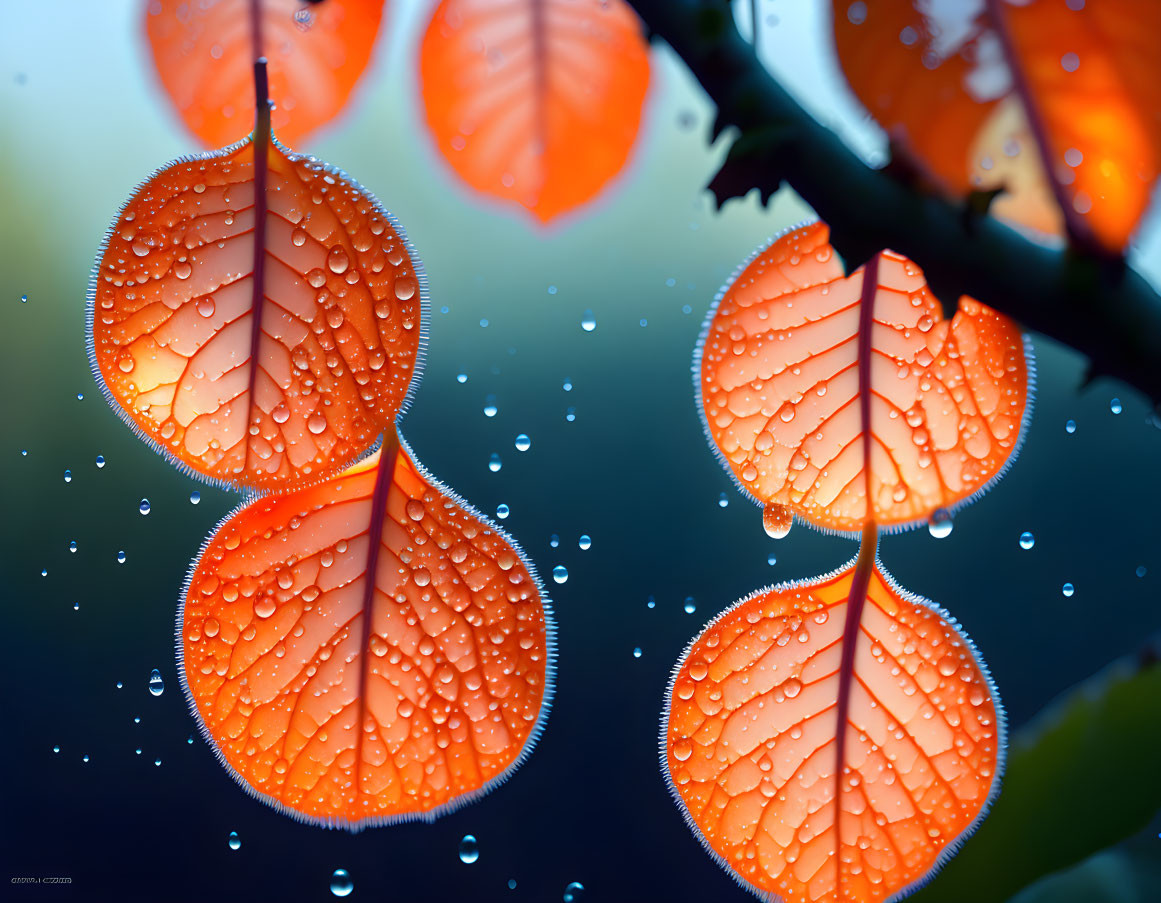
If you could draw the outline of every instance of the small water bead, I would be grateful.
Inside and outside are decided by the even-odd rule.
[[[342,246],[336,245],[328,251],[326,262],[329,270],[337,275],[341,275],[347,271],[350,262],[347,252]]]
[[[468,834],[461,839],[459,846],[459,857],[461,861],[466,864],[472,864],[479,860],[479,848],[478,843],[474,835]]]
[[[479,324],[481,328],[487,328],[489,325],[489,320],[486,318],[480,318]]]
[[[494,395],[488,395],[485,400],[485,404],[483,410],[485,416],[491,418],[496,416],[498,409]]]
[[[90,760],[89,754],[85,754],[82,757],[82,761],[87,764]]]
[[[768,565],[773,566],[777,564],[777,559],[775,555],[771,554],[772,555],[768,555],[767,560]]]
[[[728,507],[729,503],[729,499],[727,493],[721,492],[719,496],[718,505],[722,508]]]
[[[162,763],[162,761],[160,757],[154,760],[156,761],[154,762],[155,766],[160,767]]]
[[[326,418],[321,412],[316,410],[307,418],[307,429],[313,435],[319,435],[325,431],[327,424]]]
[[[647,599],[646,605],[648,609],[653,610],[656,606],[656,601],[654,596],[650,595]]]
[[[25,294],[21,294],[20,299],[21,303],[25,303],[25,305],[28,301],[28,296]]]
[[[190,492],[189,500],[191,504],[196,505],[200,503],[201,497],[200,492],[196,490]]]
[[[1070,597],[1074,595],[1075,589],[1074,584],[1067,582],[1063,584],[1062,590],[1062,594],[1066,597]]]
[[[559,546],[560,540],[558,534],[551,534],[549,542],[551,548],[556,548]]]
[[[1077,425],[1075,421],[1071,419],[1066,421],[1065,428],[1066,433],[1071,434],[1075,432]]]
[[[60,749],[59,745],[57,745],[52,748],[54,753],[59,754],[60,750]]]
[[[345,897],[352,893],[354,885],[350,875],[346,869],[336,869],[331,876],[330,887],[331,893],[337,897]]]
[[[1027,550],[1033,548],[1035,541],[1034,535],[1030,532],[1026,531],[1019,536],[1019,544],[1022,549]]]
[[[556,565],[553,569],[552,573],[554,581],[558,584],[564,584],[568,579],[568,572],[565,566],[561,565]]]
[[[508,505],[504,503],[498,505],[496,512],[498,518],[505,519],[510,515],[510,509]]]
[[[529,450],[531,443],[530,437],[526,434],[522,433],[515,438],[515,446],[518,451],[524,452]]]
[[[206,296],[198,300],[195,304],[195,308],[198,314],[204,318],[209,318],[213,316],[216,308],[214,300],[212,296]]]
[[[793,513],[789,507],[775,503],[770,503],[763,508],[763,526],[767,535],[774,539],[781,539],[788,535],[793,524]]]
[[[104,456],[98,455],[95,460],[96,467],[99,469],[104,467],[106,462]]]
[[[502,462],[498,453],[493,453],[490,457],[488,465],[489,470],[494,473],[500,471],[502,467]]]
[[[633,650],[633,657],[639,659],[642,655],[642,651],[641,647],[635,647]]]
[[[73,603],[74,612],[75,611],[79,611],[79,601],[77,601]]]
[[[567,422],[574,422],[576,418],[575,407],[568,407],[566,410],[565,418]]]
[[[565,889],[562,897],[563,903],[579,903],[583,900],[584,888],[583,884],[574,881],[568,884]]]
[[[549,285],[547,291],[549,295],[556,295],[558,291],[557,286],[553,285]]]
[[[570,392],[573,388],[573,383],[568,378],[564,382],[562,387],[565,392]]]
[[[145,516],[150,513],[151,507],[149,500],[147,498],[143,498],[139,504],[139,510],[141,515]]]
[[[688,614],[693,614],[696,610],[696,606],[694,597],[690,596],[684,600],[684,611]]]
[[[596,320],[592,310],[586,310],[582,319],[581,322],[582,329],[587,332],[592,332],[596,327]]]
[[[1138,578],[1142,578],[1146,575],[1147,571],[1147,566],[1141,565],[1136,568],[1135,573]]]
[[[70,553],[75,553],[78,547],[76,541],[70,541],[69,545],[69,549]]]
[[[164,693],[164,681],[158,669],[153,669],[148,682],[148,688],[151,695],[158,697]]]
[[[581,550],[588,550],[592,546],[592,541],[590,536],[586,534],[582,534],[579,538],[578,545]]]
[[[929,519],[928,523],[929,531],[932,537],[939,539],[947,538],[953,531],[953,522],[951,514],[946,509],[940,508],[935,511]]]
[[[463,384],[467,382],[468,378],[467,374],[461,373],[457,375],[457,383]]]
[[[292,243],[297,247],[302,247],[307,241],[307,232],[301,228],[296,228],[292,233]]]
[[[125,563],[126,559],[126,554],[124,550],[118,551],[116,558],[117,563],[121,564]]]
[[[1110,407],[1111,412],[1115,415],[1120,414],[1123,410],[1121,402],[1119,398],[1111,398]]]
[[[228,838],[228,845],[229,849],[236,851],[240,849],[241,845],[240,839],[236,831],[231,831]]]
[[[64,472],[64,482],[69,483],[72,481],[72,477],[71,470],[66,469]]]

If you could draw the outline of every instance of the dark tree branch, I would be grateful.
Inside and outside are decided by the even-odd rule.
[[[984,214],[987,205],[978,197],[957,205],[929,191],[897,165],[878,171],[867,166],[835,135],[805,112],[767,71],[735,27],[729,4],[720,0],[630,0],[650,31],[667,41],[694,74],[719,111],[714,133],[731,125],[742,133],[712,185],[720,199],[758,188],[766,195],[785,179],[831,228],[832,243],[852,268],[886,247],[915,260],[922,268],[933,290],[945,303],[965,293],[1089,357],[1089,379],[1104,376],[1118,378],[1142,391],[1157,406],[1161,401],[1161,299],[1145,279],[1122,263],[1070,250],[1048,250]]]

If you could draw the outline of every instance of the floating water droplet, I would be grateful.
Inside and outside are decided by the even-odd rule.
[[[200,492],[196,490],[191,491],[189,498],[191,504],[195,505],[199,504],[201,499]]]
[[[945,509],[941,508],[935,511],[929,519],[928,523],[929,531],[932,537],[939,539],[947,538],[952,532],[953,528],[953,522],[951,514]]]
[[[1074,584],[1067,582],[1063,584],[1062,590],[1062,594],[1066,597],[1070,597],[1074,595],[1075,589]]]
[[[767,560],[768,565],[773,566],[777,564],[777,559],[775,555],[771,554],[772,555],[768,555]]]
[[[164,691],[164,681],[158,669],[153,669],[148,684],[149,692],[156,697],[161,696]]]
[[[76,396],[78,401],[84,400],[84,396],[83,392],[78,392]]]
[[[162,763],[161,757],[157,757],[154,762],[155,766],[160,767]]]
[[[472,864],[479,860],[479,849],[477,840],[472,834],[466,834],[461,840],[459,846],[459,857],[461,861],[466,864]]]
[[[591,537],[586,534],[582,534],[579,538],[578,545],[581,550],[587,550],[591,547],[592,543]]]
[[[53,752],[59,754],[60,750],[59,744],[55,746],[53,746]]]
[[[122,550],[117,553],[116,559],[119,564],[125,563],[126,559],[126,553]]]
[[[568,378],[564,382],[562,387],[565,392],[570,392],[573,388],[573,383]]]
[[[502,462],[498,453],[493,453],[490,457],[488,467],[490,471],[494,473],[500,471],[502,467]]]
[[[565,418],[567,422],[574,422],[576,418],[575,407],[568,407],[566,410]]]
[[[75,601],[73,605],[74,611],[79,611],[79,601]]]
[[[461,373],[457,375],[457,381],[461,384],[466,383],[468,379],[467,374]]]
[[[1115,415],[1122,413],[1122,404],[1118,397],[1111,398],[1110,407],[1111,412]]]
[[[1071,434],[1075,432],[1077,426],[1075,421],[1071,419],[1066,421],[1065,428],[1066,433]]]
[[[510,890],[514,890],[517,886],[517,882],[514,878],[508,880],[507,885]]]
[[[506,519],[510,513],[510,509],[508,505],[504,503],[498,505],[496,513],[499,519]]]
[[[574,881],[568,884],[565,889],[562,897],[563,903],[579,903],[583,900],[584,888],[583,884]]]
[[[69,550],[71,553],[75,553],[78,547],[76,541],[70,541],[69,546]]]
[[[485,400],[485,404],[483,410],[485,416],[491,418],[496,416],[498,409],[494,395],[488,395]]]
[[[531,443],[530,437],[526,434],[522,433],[515,438],[515,446],[517,450],[523,452],[529,450]]]
[[[1033,548],[1035,541],[1034,535],[1030,532],[1026,531],[1019,536],[1019,544],[1021,548],[1027,550]]]
[[[558,534],[552,534],[550,537],[549,543],[552,548],[558,548],[560,541]]]
[[[28,301],[28,296],[25,294],[21,294],[20,299],[21,303],[27,303]]]
[[[82,757],[83,762],[88,763],[90,759],[89,755],[85,753]]]
[[[729,499],[726,492],[720,492],[718,503],[719,507],[724,508],[729,505]]]
[[[586,310],[581,321],[582,329],[587,332],[592,332],[596,327],[596,320],[592,310]]]
[[[1141,565],[1136,568],[1135,573],[1138,578],[1142,578],[1146,575],[1147,571],[1147,566]]]
[[[689,596],[685,598],[684,607],[684,611],[688,614],[693,614],[696,610],[695,597]]]
[[[549,295],[556,295],[558,291],[557,286],[553,285],[549,285],[547,290]]]
[[[633,650],[633,657],[639,659],[642,655],[642,651],[641,647],[635,647]]]
[[[241,848],[241,841],[236,831],[231,831],[229,835],[228,842],[229,849],[236,851]]]
[[[149,501],[147,498],[143,498],[139,504],[139,508],[140,514],[144,516],[150,514],[151,506]]]
[[[96,465],[99,469],[104,467],[106,462],[104,456],[98,455],[95,460]]]
[[[656,601],[654,596],[650,595],[647,599],[646,605],[648,609],[654,609],[656,606]]]
[[[344,897],[349,895],[354,889],[354,884],[347,870],[343,869],[336,869],[331,876],[330,889],[333,895],[337,897]]]
[[[69,484],[72,480],[71,470],[66,469],[64,472],[64,481]]]
[[[568,572],[565,566],[561,565],[556,565],[552,572],[554,581],[558,584],[564,584],[568,579]]]

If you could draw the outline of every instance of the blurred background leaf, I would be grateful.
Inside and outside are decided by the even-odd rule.
[[[1161,747],[1161,668],[1152,649],[1147,655],[1119,661],[1073,689],[1045,709],[1013,738],[1000,796],[981,828],[933,882],[911,898],[918,903],[1013,899],[1011,903],[1063,903],[1067,901],[1122,903],[1157,899],[1137,893],[1138,884],[1156,889],[1161,866],[1155,845],[1104,850],[1141,831],[1161,807],[1161,770],[1158,766],[1158,751]],[[1139,869],[1129,869],[1139,859]]]

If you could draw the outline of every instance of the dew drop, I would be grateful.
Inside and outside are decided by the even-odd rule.
[[[1115,397],[1111,399],[1110,406],[1111,413],[1115,415],[1120,414],[1123,410],[1121,401]]]
[[[104,456],[98,455],[95,462],[97,467],[99,469],[104,467],[106,462]]]
[[[684,610],[686,614],[693,614],[696,610],[695,597],[687,596],[684,602]]]
[[[485,404],[483,410],[484,415],[489,418],[495,417],[498,411],[498,409],[494,395],[488,395],[485,400]]]
[[[502,462],[498,453],[492,453],[489,460],[488,467],[490,471],[494,473],[500,471],[502,467]]]
[[[116,559],[119,564],[125,563],[126,559],[126,553],[122,550],[117,553]]]
[[[635,647],[633,650],[633,657],[639,659],[642,655],[642,651],[641,647]]]
[[[307,420],[307,427],[310,433],[314,435],[320,435],[326,428],[327,424],[325,416],[319,411],[315,411]]]
[[[342,274],[348,269],[350,261],[347,252],[343,247],[337,245],[329,249],[326,260],[327,266],[334,274]]]
[[[459,846],[459,857],[461,861],[466,864],[472,864],[479,860],[479,850],[478,843],[474,835],[468,834],[461,839]]]
[[[951,514],[945,509],[941,508],[935,511],[928,520],[928,526],[931,536],[938,539],[942,539],[947,537],[952,533],[953,527],[953,522]]]
[[[510,513],[510,509],[508,505],[504,503],[500,503],[497,508],[496,512],[498,519],[506,519]]]
[[[1022,549],[1027,550],[1033,548],[1035,541],[1034,535],[1030,532],[1026,531],[1019,536],[1019,544]]]
[[[322,269],[317,267],[310,270],[306,275],[307,280],[310,285],[315,288],[322,288],[326,281],[326,276]]]
[[[1066,421],[1065,428],[1066,433],[1071,434],[1075,432],[1077,426],[1075,421],[1071,419]]]
[[[337,897],[345,897],[352,893],[354,886],[353,882],[347,870],[343,869],[336,869],[331,876],[330,887],[331,893]]]
[[[228,842],[229,849],[236,851],[241,848],[241,841],[236,831],[231,831],[229,835]]]
[[[70,541],[69,546],[69,550],[71,553],[75,553],[78,547],[76,541]]]
[[[297,247],[302,247],[307,242],[307,233],[302,228],[296,228],[292,233],[292,243]]]
[[[793,513],[789,507],[775,503],[765,505],[763,512],[763,526],[768,536],[774,539],[782,539],[788,534],[793,524]]]
[[[69,483],[72,481],[72,477],[71,470],[66,469],[64,472],[64,482]]]
[[[1070,597],[1074,595],[1075,589],[1074,584],[1067,582],[1063,584],[1062,590],[1062,594],[1066,597]]]
[[[723,508],[728,507],[729,503],[729,498],[726,492],[721,492],[719,496],[718,503],[719,507]]]
[[[198,300],[195,305],[196,312],[204,318],[209,318],[213,316],[215,312],[215,303],[212,296],[206,296]]]
[[[587,332],[591,332],[595,330],[596,326],[596,320],[592,310],[586,310],[581,321],[582,329]]]
[[[556,565],[552,572],[554,581],[558,584],[564,584],[568,579],[568,572],[565,566],[561,565]]]
[[[149,501],[147,498],[143,498],[139,504],[139,510],[141,515],[145,516],[149,514],[151,510],[151,506]]]
[[[523,452],[529,450],[531,443],[530,437],[526,434],[522,433],[515,438],[515,446],[517,450]]]
[[[164,681],[158,669],[153,669],[148,682],[148,687],[150,694],[156,697],[162,695],[164,691]]]
[[[582,534],[579,538],[578,545],[581,550],[587,550],[591,547],[592,543],[591,537],[586,534]]]
[[[189,500],[191,504],[196,505],[200,503],[201,497],[200,492],[196,490],[190,492]]]

